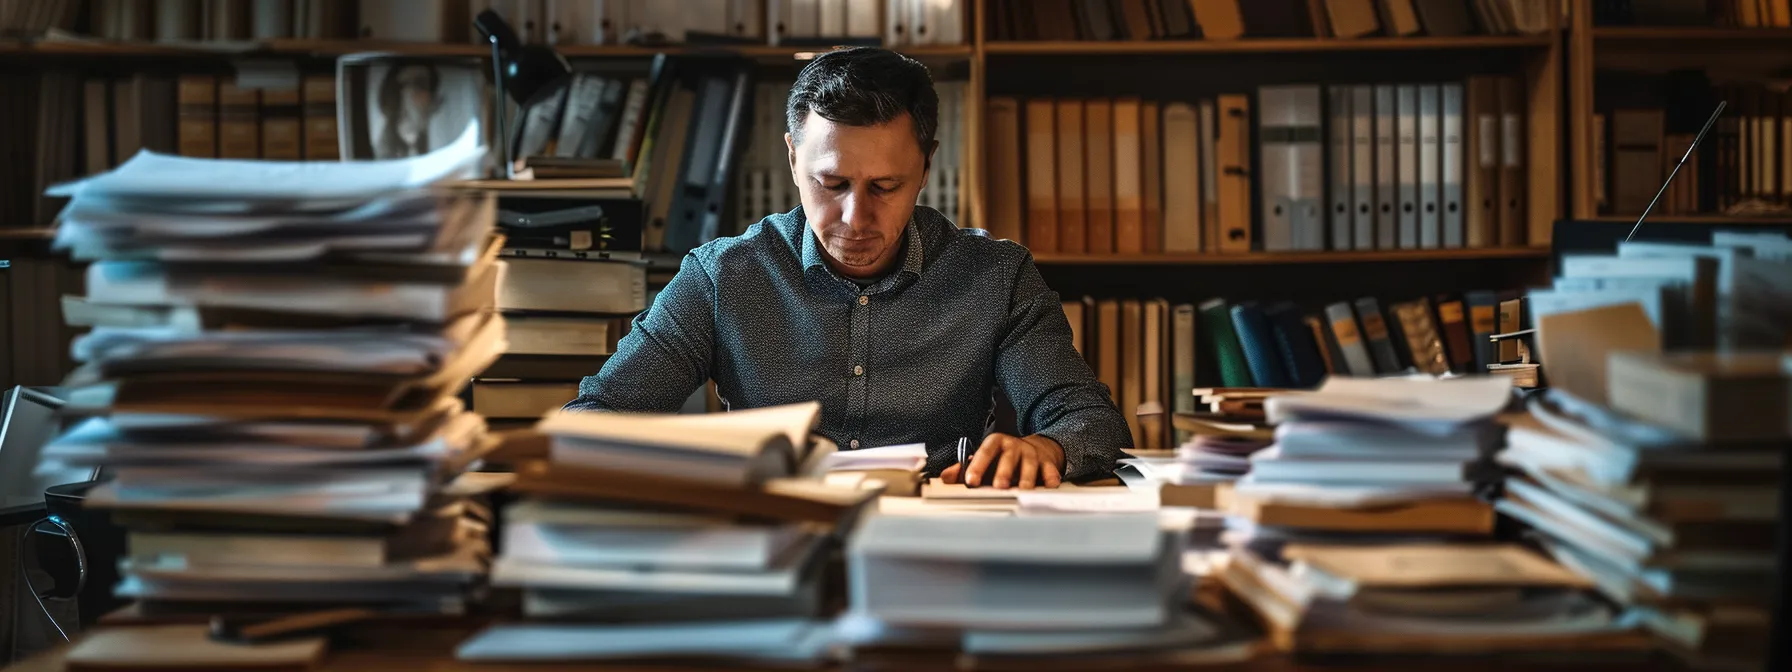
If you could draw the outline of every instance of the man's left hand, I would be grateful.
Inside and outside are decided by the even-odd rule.
[[[1039,435],[1020,437],[995,432],[985,438],[965,469],[968,474],[960,474],[960,465],[954,464],[942,471],[941,478],[944,483],[957,483],[962,482],[981,483],[985,474],[994,469],[993,487],[1003,489],[1016,485],[1022,489],[1032,489],[1038,484],[1048,488],[1057,488],[1061,483],[1061,476],[1064,465],[1064,451],[1054,439]]]

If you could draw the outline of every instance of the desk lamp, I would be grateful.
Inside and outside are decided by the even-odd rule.
[[[504,171],[506,180],[513,178],[515,167],[510,130],[505,121],[505,96],[515,101],[524,112],[534,103],[552,93],[570,77],[571,68],[567,61],[553,49],[544,45],[524,44],[510,25],[495,11],[487,8],[474,18],[474,25],[491,45],[495,90],[495,113],[504,153]]]

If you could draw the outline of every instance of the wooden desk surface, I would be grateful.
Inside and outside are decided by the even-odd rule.
[[[483,626],[474,621],[445,621],[437,624],[413,623],[369,626],[341,633],[319,668],[319,672],[392,672],[402,670],[429,672],[544,672],[572,671],[627,672],[680,672],[721,669],[745,669],[738,666],[713,663],[539,663],[517,664],[471,663],[454,660],[453,649]],[[1381,657],[1351,661],[1298,661],[1281,653],[1267,652],[1245,663],[1199,667],[1218,672],[1391,672],[1408,671],[1489,672],[1518,669],[1528,672],[1577,672],[1661,670],[1680,670],[1684,667],[1660,655],[1646,660],[1601,661],[1583,656],[1572,658],[1509,658],[1420,656],[1395,658]],[[953,654],[928,652],[853,661],[834,669],[956,672]],[[8,668],[5,672],[63,672],[67,644]],[[1128,669],[1189,669],[1164,667]]]

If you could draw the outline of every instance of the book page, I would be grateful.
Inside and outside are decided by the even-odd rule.
[[[856,556],[910,557],[978,561],[1017,561],[1045,564],[1076,564],[1155,563],[1162,539],[1156,512],[1072,516],[1051,516],[1006,518],[874,516],[864,522],[851,542],[851,553]]]

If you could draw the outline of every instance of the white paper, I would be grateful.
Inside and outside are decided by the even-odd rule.
[[[1048,513],[1121,513],[1154,512],[1159,509],[1159,498],[1156,492],[1124,489],[1117,493],[1057,492],[1050,490],[1020,490],[1016,496],[1022,515]]]
[[[180,203],[219,212],[243,211],[251,208],[214,208],[207,205],[277,201],[284,203],[320,203],[334,207],[371,200],[397,192],[421,188],[444,180],[467,177],[480,163],[485,151],[478,122],[473,122],[453,143],[423,156],[381,161],[350,161],[342,162],[243,160],[192,158],[142,151],[113,170],[80,181],[52,186],[47,194],[84,199],[144,200]]]
[[[925,443],[901,444],[900,445],[835,452],[828,455],[821,461],[820,471],[890,469],[915,469],[924,466],[927,456]]]
[[[1265,403],[1267,421],[1271,424],[1283,424],[1306,418],[1345,418],[1396,424],[1413,430],[1439,435],[1455,432],[1462,424],[1490,419],[1510,401],[1512,378],[1504,376],[1467,377],[1435,380],[1415,378],[1369,379],[1331,376],[1313,393],[1270,396]]]
[[[820,650],[815,633],[830,634],[832,629],[809,621],[780,619],[760,621],[703,622],[690,624],[510,624],[493,626],[463,642],[455,653],[458,659],[480,661],[507,660],[565,660],[611,658],[642,658],[660,656],[727,656],[793,658],[815,656]]]
[[[991,561],[1012,561],[1045,564],[1150,563],[1157,556],[1162,540],[1157,513],[1138,513],[999,518],[874,516],[862,523],[850,542],[850,552],[856,556],[913,557],[948,560]]]

